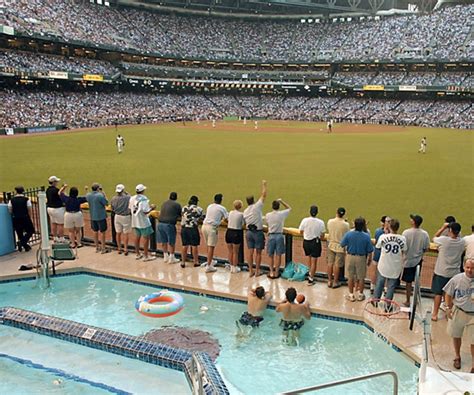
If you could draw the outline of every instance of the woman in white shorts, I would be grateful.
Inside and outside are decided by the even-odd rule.
[[[64,223],[65,229],[69,232],[70,248],[82,247],[80,240],[81,238],[80,233],[81,229],[84,225],[83,214],[81,210],[81,204],[86,202],[86,197],[78,197],[78,190],[75,186],[70,188],[69,196],[64,193],[64,190],[68,187],[65,184],[60,190],[59,195],[65,206]]]

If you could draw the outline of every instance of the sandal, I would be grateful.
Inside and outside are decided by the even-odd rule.
[[[336,289],[341,287],[341,284],[339,283],[334,283],[332,287],[332,289]]]
[[[460,369],[461,367],[461,358],[455,358],[453,361],[453,365],[455,369]]]
[[[327,284],[328,288],[332,288],[333,286],[333,285],[332,281],[328,281]]]

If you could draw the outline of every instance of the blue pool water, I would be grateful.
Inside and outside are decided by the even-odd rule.
[[[280,330],[278,326],[279,318],[274,310],[266,310],[264,323],[247,339],[243,341],[235,336],[235,321],[245,309],[244,304],[183,293],[185,309],[175,316],[159,319],[144,317],[135,311],[134,304],[139,296],[156,291],[155,287],[87,275],[77,275],[55,278],[50,289],[45,291],[35,287],[36,281],[24,281],[0,284],[0,305],[17,307],[139,336],[156,327],[175,325],[208,331],[219,340],[221,351],[216,363],[225,380],[243,394],[270,394],[382,370],[393,369],[398,373],[400,380],[400,394],[416,394],[418,369],[403,353],[397,352],[363,326],[313,317],[301,330],[301,343],[299,347],[288,347],[282,343]],[[389,393],[392,384],[388,378],[380,378],[370,381],[332,389],[326,393],[374,394]],[[200,310],[202,304],[209,308],[205,313]]]

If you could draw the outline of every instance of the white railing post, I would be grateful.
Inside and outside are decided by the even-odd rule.
[[[38,192],[38,201],[40,220],[41,242],[39,262],[39,273],[43,280],[43,287],[47,288],[50,284],[49,277],[49,258],[48,254],[49,248],[49,239],[48,222],[46,204],[46,192]]]

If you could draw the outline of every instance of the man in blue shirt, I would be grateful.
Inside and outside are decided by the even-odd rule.
[[[374,250],[370,237],[364,230],[366,227],[366,222],[364,218],[360,217],[354,220],[355,229],[346,233],[341,241],[340,245],[346,249],[346,264],[348,280],[349,294],[345,297],[352,302],[356,301],[356,297],[354,295],[354,286],[355,284],[358,291],[357,300],[362,302],[365,298],[364,292],[364,282],[367,271],[367,267],[370,263],[372,259],[372,253]]]
[[[107,220],[106,207],[108,202],[100,184],[94,183],[91,188],[93,190],[85,196],[89,205],[90,218],[91,222],[91,227],[94,233],[94,239],[96,248],[96,252],[100,252],[104,254],[110,251],[106,250],[105,239],[107,228]],[[99,240],[98,233],[101,232],[101,242],[102,248],[99,247]]]

